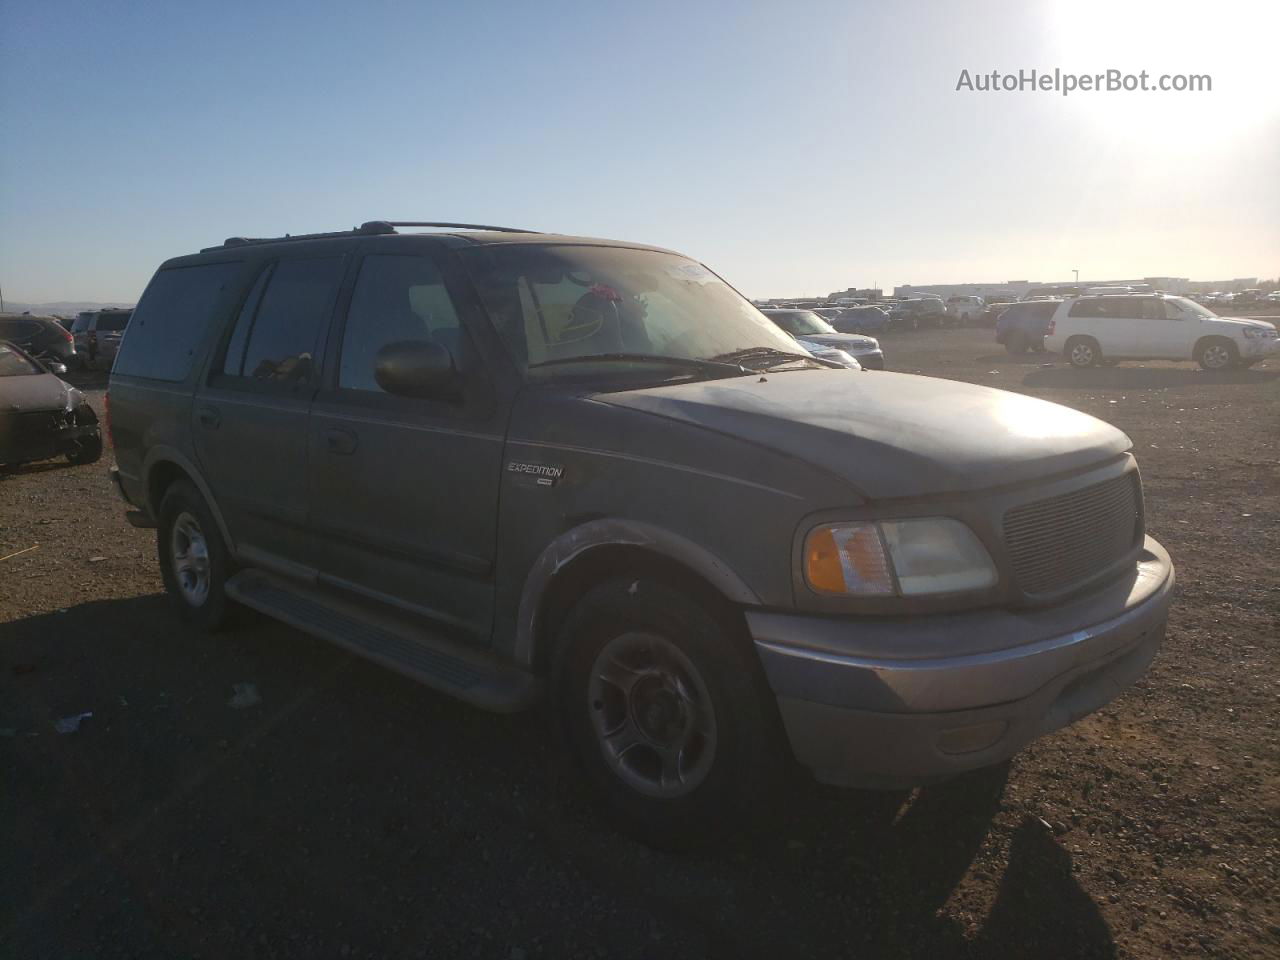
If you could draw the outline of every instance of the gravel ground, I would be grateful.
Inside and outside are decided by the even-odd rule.
[[[1043,355],[1013,362],[979,329],[885,336],[890,367],[1002,387],[1065,403],[1117,424],[1134,439],[1146,486],[1150,530],[1174,554],[1180,580],[1166,644],[1148,677],[1107,709],[1032,746],[1009,765],[911,794],[838,791],[797,783],[773,835],[700,856],[658,854],[612,834],[556,763],[541,716],[492,716],[451,701],[291,629],[262,620],[213,641],[185,632],[161,597],[152,534],[126,526],[102,464],[76,468],[57,463],[0,471],[0,557],[37,545],[0,563],[0,814],[7,826],[0,875],[0,955],[18,957],[718,957],[777,956],[1276,957],[1280,952],[1280,729],[1280,589],[1280,360],[1246,371],[1210,376],[1186,364],[1140,364],[1077,373]],[[51,721],[91,710],[77,733],[57,734]]]

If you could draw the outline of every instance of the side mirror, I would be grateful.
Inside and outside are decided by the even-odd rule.
[[[60,362],[52,362],[47,365],[50,372],[58,376],[66,375],[68,371],[66,365]]]
[[[396,341],[385,345],[375,355],[375,380],[382,389],[391,394],[428,399],[454,399],[460,394],[460,379],[451,354],[447,348],[437,342],[428,340]]]

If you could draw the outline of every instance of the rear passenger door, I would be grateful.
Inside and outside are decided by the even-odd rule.
[[[313,406],[310,428],[312,527],[324,543],[320,568],[330,584],[426,617],[471,642],[487,642],[491,626],[498,493],[507,413],[497,400],[458,307],[466,289],[450,278],[447,263],[430,255],[371,252],[360,263],[338,343],[329,352],[337,360]],[[452,399],[426,399],[388,394],[374,377],[374,359],[384,344],[431,339],[448,348],[461,375],[462,390]]]
[[[308,531],[307,424],[311,400],[319,380],[324,341],[347,261],[342,254],[281,259],[263,264],[193,406],[192,430],[202,468],[239,549],[312,567],[315,542]]]

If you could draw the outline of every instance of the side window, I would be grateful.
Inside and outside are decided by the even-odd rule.
[[[1157,301],[1163,308],[1163,315],[1165,319],[1174,320],[1183,319],[1184,315],[1182,311],[1178,305],[1172,301],[1167,300]]]
[[[280,261],[270,275],[248,328],[247,341],[238,373],[241,377],[261,381],[281,383],[304,383],[311,380],[315,372],[315,355],[321,332],[329,319],[340,283],[343,257],[328,257]],[[233,358],[233,369],[223,371],[236,375]]]
[[[1161,320],[1165,319],[1165,313],[1163,304],[1160,300],[1153,298],[1142,298],[1142,318],[1149,320]]]
[[[1105,315],[1109,317],[1132,319],[1142,317],[1141,298],[1126,296],[1111,296],[1103,298]]]
[[[264,291],[275,264],[270,264],[259,273],[237,317],[230,342],[228,343],[221,369],[222,373],[232,376],[240,376],[243,368],[244,357],[249,335]]]
[[[166,269],[157,272],[128,321],[128,334],[124,339],[114,367],[114,373],[179,383],[186,378],[211,321],[223,291],[242,267],[242,262],[224,262]]]
[[[1082,298],[1075,302],[1070,309],[1069,316],[1073,317],[1090,318],[1096,318],[1104,315],[1101,309],[1102,301],[1097,298]]]
[[[467,342],[456,311],[437,266],[425,257],[396,255],[369,255],[362,261],[347,316],[339,365],[338,384],[340,388],[383,393],[375,378],[375,358],[380,349],[390,343],[413,340],[434,341],[448,348],[458,369],[466,369]]]

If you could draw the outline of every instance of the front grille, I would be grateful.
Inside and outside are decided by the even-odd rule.
[[[68,424],[68,415],[63,411],[36,411],[4,414],[0,414],[0,433],[14,440],[27,440],[38,439],[50,433],[57,432]]]
[[[1119,560],[1139,542],[1143,532],[1141,493],[1137,473],[1129,473],[1090,487],[1027,504],[1008,511],[1004,519],[1004,535],[1017,585],[1027,594],[1043,594],[1057,592],[1085,580]]]

